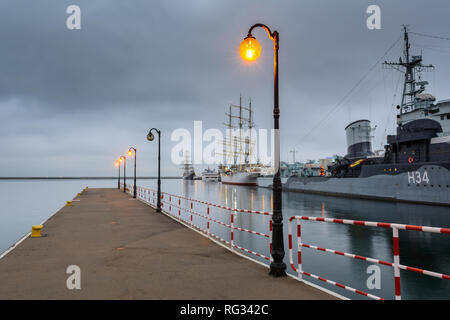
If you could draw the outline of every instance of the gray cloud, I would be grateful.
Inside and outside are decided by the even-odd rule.
[[[362,76],[401,34],[401,24],[410,24],[412,31],[449,36],[449,1],[316,1],[215,1],[199,0],[143,1],[106,1],[4,0],[0,5],[0,113],[0,146],[8,155],[0,159],[0,176],[37,175],[115,175],[112,160],[133,145],[138,146],[141,174],[155,174],[156,146],[146,141],[145,136],[150,127],[156,126],[163,130],[165,144],[163,149],[164,169],[167,174],[179,174],[181,170],[169,163],[171,144],[169,140],[171,131],[181,127],[192,129],[193,120],[203,120],[205,128],[212,127],[223,128],[228,102],[237,103],[241,92],[246,102],[250,96],[256,111],[255,120],[259,128],[272,127],[273,76],[271,44],[262,30],[254,31],[263,46],[262,59],[250,68],[242,63],[237,54],[237,47],[252,23],[263,22],[280,32],[280,97],[283,159],[290,160],[289,150],[295,146],[299,151],[297,157],[303,160],[345,153],[344,127],[348,122],[369,117],[378,127],[375,137],[376,148],[382,145],[385,133],[392,132],[395,120],[391,107],[393,99],[398,74],[381,69],[381,65],[374,69],[363,83],[324,121],[326,116]],[[423,50],[425,62],[437,65],[436,73],[423,76],[431,82],[432,93],[439,99],[448,98],[449,48],[438,51],[418,46],[411,49]],[[78,4],[82,11],[82,30],[70,31],[65,28],[66,9],[69,4]],[[370,31],[365,26],[367,5],[377,3],[382,9],[382,30]],[[412,36],[412,43],[438,45],[450,47],[450,43]],[[397,60],[401,53],[401,41],[387,56],[387,60]]]

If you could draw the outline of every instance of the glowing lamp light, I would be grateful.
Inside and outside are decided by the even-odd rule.
[[[241,43],[239,47],[239,53],[242,58],[243,59],[247,61],[252,62],[258,59],[261,53],[261,46],[257,40],[253,37],[251,36],[247,36]]]
[[[132,156],[133,154],[133,153],[130,149],[127,154],[129,155],[127,156]]]
[[[117,167],[119,164],[118,160],[117,162],[116,160],[114,163],[114,167],[115,165]]]

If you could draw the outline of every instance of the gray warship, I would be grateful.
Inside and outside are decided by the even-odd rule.
[[[387,143],[382,154],[375,154],[372,150],[370,121],[364,119],[350,123],[345,129],[347,141],[347,155],[337,158],[327,169],[327,173],[320,176],[309,177],[305,176],[291,176],[283,186],[283,191],[290,191],[367,199],[428,204],[450,206],[450,100],[436,102],[435,96],[424,92],[428,82],[417,78],[417,73],[434,67],[430,65],[422,65],[422,55],[410,56],[410,48],[408,30],[404,26],[404,57],[397,62],[384,62],[384,66],[399,70],[405,73],[402,101],[398,107],[396,135],[387,135]]]

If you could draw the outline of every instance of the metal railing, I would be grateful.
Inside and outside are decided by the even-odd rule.
[[[254,214],[264,216],[272,216],[271,212],[233,208],[205,201],[190,198],[165,192],[161,192],[161,210],[165,213],[193,228],[205,234],[207,237],[216,239],[225,245],[232,251],[236,249],[261,258],[271,262],[272,236],[272,220],[268,218],[268,233],[257,231],[242,227],[236,225],[236,219],[239,214]],[[261,237],[270,240],[267,246],[268,254],[264,254],[241,246],[236,243],[235,235],[235,231],[243,232]],[[157,194],[156,190],[149,188],[137,186],[137,198],[154,207],[156,206]],[[218,226],[228,229],[229,238],[225,240],[223,235],[214,232],[212,226],[213,223]],[[227,220],[225,222],[218,217],[214,218],[212,215],[212,208],[216,208],[225,213],[221,216]],[[133,186],[127,184],[126,186],[128,193],[133,194]],[[123,188],[122,182],[120,187]]]
[[[370,262],[382,265],[389,266],[394,268],[394,274],[395,300],[401,300],[400,277],[400,270],[405,270],[414,272],[425,275],[443,279],[450,280],[450,276],[448,275],[400,264],[399,239],[399,230],[411,230],[425,232],[445,234],[450,234],[450,229],[446,228],[433,227],[410,225],[391,223],[374,222],[327,218],[303,216],[292,216],[289,220],[288,230],[289,256],[291,268],[297,273],[299,280],[302,280],[302,276],[305,275],[350,291],[377,300],[382,300],[383,298],[353,288],[304,271],[302,267],[302,247],[313,249],[319,251],[331,253],[351,258]],[[389,262],[354,254],[316,246],[303,243],[301,237],[301,221],[304,220],[342,224],[364,226],[383,228],[391,228],[393,232],[393,262]],[[298,255],[297,268],[294,264],[293,259],[292,228],[292,224],[293,220],[297,220],[297,251]]]

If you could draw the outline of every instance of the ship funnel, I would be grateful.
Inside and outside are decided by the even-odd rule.
[[[369,120],[359,120],[349,124],[345,129],[346,133],[347,143],[347,150],[348,154],[345,156],[348,158],[355,158],[366,157],[374,154],[372,151],[372,136],[371,134],[373,130],[371,127],[371,124]]]

